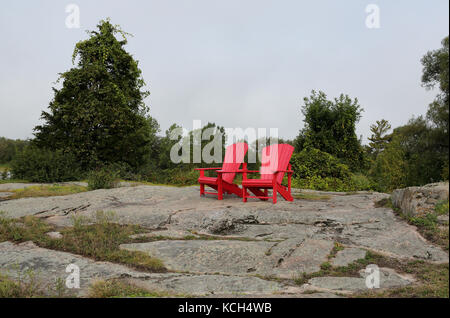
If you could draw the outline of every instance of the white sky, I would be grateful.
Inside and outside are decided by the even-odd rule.
[[[406,123],[411,116],[424,113],[437,92],[424,90],[420,85],[422,67],[419,60],[429,50],[439,48],[441,39],[448,35],[449,15],[449,2],[445,0],[422,1],[400,0],[293,1],[257,0],[231,0],[99,1],[15,0],[2,3],[0,14],[0,136],[22,139],[32,137],[32,128],[40,122],[39,117],[53,96],[52,89],[58,73],[72,68],[71,57],[75,43],[88,37],[84,30],[93,30],[100,19],[110,17],[113,24],[119,24],[127,32],[134,34],[126,48],[140,63],[144,78],[151,93],[147,100],[151,114],[161,125],[162,134],[173,122],[192,130],[192,121],[199,118],[205,124],[209,121],[230,128],[279,128],[279,137],[294,138],[303,126],[303,117],[300,112],[303,97],[308,96],[312,89],[324,91],[330,99],[342,93],[357,97],[365,111],[356,131],[366,139],[370,134],[369,125],[384,117],[395,127]],[[80,9],[81,29],[70,29],[65,26],[66,17],[65,6],[70,3],[76,3]],[[380,29],[368,29],[365,24],[366,15],[365,8],[372,2],[380,7]]]

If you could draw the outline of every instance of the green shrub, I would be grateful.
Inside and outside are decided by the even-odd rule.
[[[293,177],[294,177],[293,184],[294,187],[325,191],[350,191],[354,190],[351,177],[352,175],[348,166],[341,163],[338,159],[327,153],[314,148],[307,148],[293,155],[291,161],[294,172]]]
[[[6,168],[2,171],[0,171],[0,180],[4,180],[8,179],[8,170],[9,172],[8,168]]]
[[[350,169],[336,158],[329,154],[320,150],[313,148],[307,148],[293,155],[291,160],[294,172],[294,178],[309,178],[314,177],[329,178],[335,178],[343,180],[350,180],[351,174]]]
[[[112,163],[107,165],[106,168],[114,173],[116,177],[125,180],[139,181],[143,178],[136,171],[135,169],[131,167],[128,163],[122,162],[115,162],[117,163]]]
[[[373,190],[374,186],[372,181],[366,176],[362,174],[352,174],[351,179],[351,183],[354,191],[368,191]]]
[[[442,176],[442,180],[447,181],[449,180],[449,163],[450,162],[446,161],[443,168],[441,176]]]
[[[65,153],[62,151],[53,151],[42,149],[32,146],[28,146],[16,156],[11,165],[12,173],[14,178],[26,180],[33,182],[60,182],[77,180],[81,178],[81,170],[77,160],[71,153]]]
[[[192,185],[197,184],[197,181],[199,176],[199,172],[192,169],[186,170],[182,170],[174,169],[170,172],[172,172],[169,177],[169,183],[173,184],[184,185]]]
[[[378,155],[369,172],[370,177],[374,180],[376,189],[377,191],[390,192],[397,188],[404,188],[407,184],[407,178],[408,164],[405,158],[405,153],[398,140],[394,138],[388,145],[385,150]]]
[[[314,176],[312,177],[297,179],[293,179],[292,186],[295,188],[309,189],[321,191],[331,191],[342,192],[353,191],[355,190],[349,182],[345,182],[342,180],[337,178]]]
[[[88,190],[104,189],[108,189],[115,188],[118,183],[118,176],[117,172],[107,167],[104,167],[97,170],[91,171],[88,176]]]
[[[156,169],[152,170],[149,166],[144,172],[140,172],[142,181],[145,181],[158,184],[167,184],[181,186],[195,185],[199,176],[199,172],[191,168],[186,167],[180,168],[166,169],[162,170]]]
[[[435,211],[437,214],[438,215],[442,215],[449,214],[449,200],[447,199],[448,200],[443,200],[438,202],[435,206]]]

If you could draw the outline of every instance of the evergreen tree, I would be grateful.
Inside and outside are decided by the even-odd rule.
[[[148,110],[144,103],[144,99],[150,93],[141,89],[145,86],[137,61],[123,48],[127,44],[126,33],[106,20],[99,23],[97,31],[91,31],[88,39],[77,43],[73,55],[73,64],[77,60],[76,66],[61,74],[62,87],[58,89],[54,88],[54,98],[50,103],[48,111],[44,111],[41,116],[45,123],[35,128],[35,143],[38,147],[74,154],[84,168],[91,168],[101,163],[109,163],[124,162],[135,168],[146,161],[150,151],[150,146],[156,127],[154,121],[147,116]],[[120,34],[123,39],[118,41],[115,34]]]
[[[383,151],[391,139],[391,135],[386,133],[391,129],[391,126],[387,120],[383,119],[379,121],[376,121],[376,126],[375,124],[370,126],[370,131],[371,129],[372,135],[367,139],[370,141],[369,145],[371,154],[373,154],[375,158],[379,153]]]

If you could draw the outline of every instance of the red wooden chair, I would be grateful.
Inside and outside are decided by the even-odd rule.
[[[291,157],[295,148],[288,144],[276,144],[263,148],[262,153],[262,162],[260,171],[248,171],[245,163],[243,167],[242,196],[244,202],[247,202],[247,198],[259,198],[262,200],[267,200],[271,197],[268,196],[268,189],[273,189],[273,203],[277,203],[277,194],[280,193],[283,198],[288,201],[293,201],[293,198],[291,194],[291,177],[293,172],[289,163]],[[261,176],[260,179],[247,179],[247,173],[254,173],[259,172]],[[288,173],[288,186],[287,188],[281,184],[285,173]],[[247,189],[251,191],[255,196],[248,196]]]
[[[244,157],[248,150],[248,146],[247,143],[237,143],[227,147],[226,149],[224,161],[222,167],[214,168],[198,168],[194,170],[200,171],[200,176],[198,179],[200,186],[200,196],[207,194],[218,195],[218,200],[222,200],[224,191],[230,194],[234,193],[240,197],[242,197],[242,190],[237,185],[232,183],[236,174],[239,170],[240,165],[244,162]],[[217,174],[217,177],[207,177],[203,174],[205,170],[216,170]],[[206,185],[216,190],[218,192],[205,192],[205,186]]]

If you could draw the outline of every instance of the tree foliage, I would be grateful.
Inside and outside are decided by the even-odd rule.
[[[386,146],[385,150],[378,155],[369,173],[374,182],[376,190],[386,192],[392,191],[397,188],[401,188],[407,185],[406,177],[405,173],[408,167],[405,154],[402,146],[397,138],[395,138]]]
[[[448,36],[442,40],[442,47],[436,50],[428,52],[421,60],[423,66],[422,85],[429,89],[439,86],[439,92],[434,100],[429,106],[427,113],[427,118],[431,125],[430,139],[433,146],[434,150],[441,167],[443,166],[443,174],[447,180],[448,178],[449,144],[449,38]]]
[[[114,26],[108,20],[99,22],[98,31],[91,31],[88,39],[77,43],[73,55],[73,61],[78,60],[75,67],[61,74],[62,87],[58,89],[54,88],[54,98],[50,103],[48,111],[44,111],[41,116],[45,123],[35,128],[35,144],[42,148],[74,154],[84,168],[91,168],[101,163],[125,162],[134,168],[145,162],[151,152],[150,146],[155,130],[155,122],[147,115],[148,109],[144,103],[144,98],[150,93],[142,89],[145,85],[137,62],[124,48],[127,42],[126,35],[118,26]],[[116,34],[123,35],[122,41],[116,38]]]
[[[17,153],[21,152],[28,143],[28,141],[22,140],[17,139],[17,140],[8,139],[3,137],[0,137],[0,164],[7,163],[11,162],[13,160]]]
[[[79,180],[82,176],[81,168],[77,159],[72,153],[65,153],[60,150],[53,151],[51,150],[38,148],[32,145],[29,145],[16,155],[11,165],[12,171],[14,178],[35,182],[59,182]]]
[[[392,134],[385,138],[393,140],[385,146],[385,150],[378,155],[370,171],[371,176],[382,191],[388,191],[397,187],[421,185],[442,180],[448,180],[449,168],[449,85],[449,40],[447,36],[442,42],[442,47],[436,50],[428,52],[421,60],[423,66],[422,85],[429,89],[438,86],[440,90],[435,99],[429,106],[426,117],[421,116],[410,119],[406,125],[395,128]]]
[[[332,155],[338,158],[353,168],[358,169],[362,167],[364,162],[363,151],[361,144],[356,135],[356,124],[359,120],[363,110],[360,106],[357,99],[352,100],[349,96],[342,94],[333,100],[328,100],[325,93],[312,91],[311,97],[304,97],[304,104],[302,108],[302,112],[304,116],[305,127],[301,130],[299,135],[296,140],[295,145],[298,152],[305,148],[315,148]]]
[[[387,134],[391,127],[388,121],[383,119],[375,122],[377,123],[370,126],[372,134],[368,139],[370,141],[369,146],[370,152],[376,157],[381,152],[382,152],[391,139],[391,135]]]

